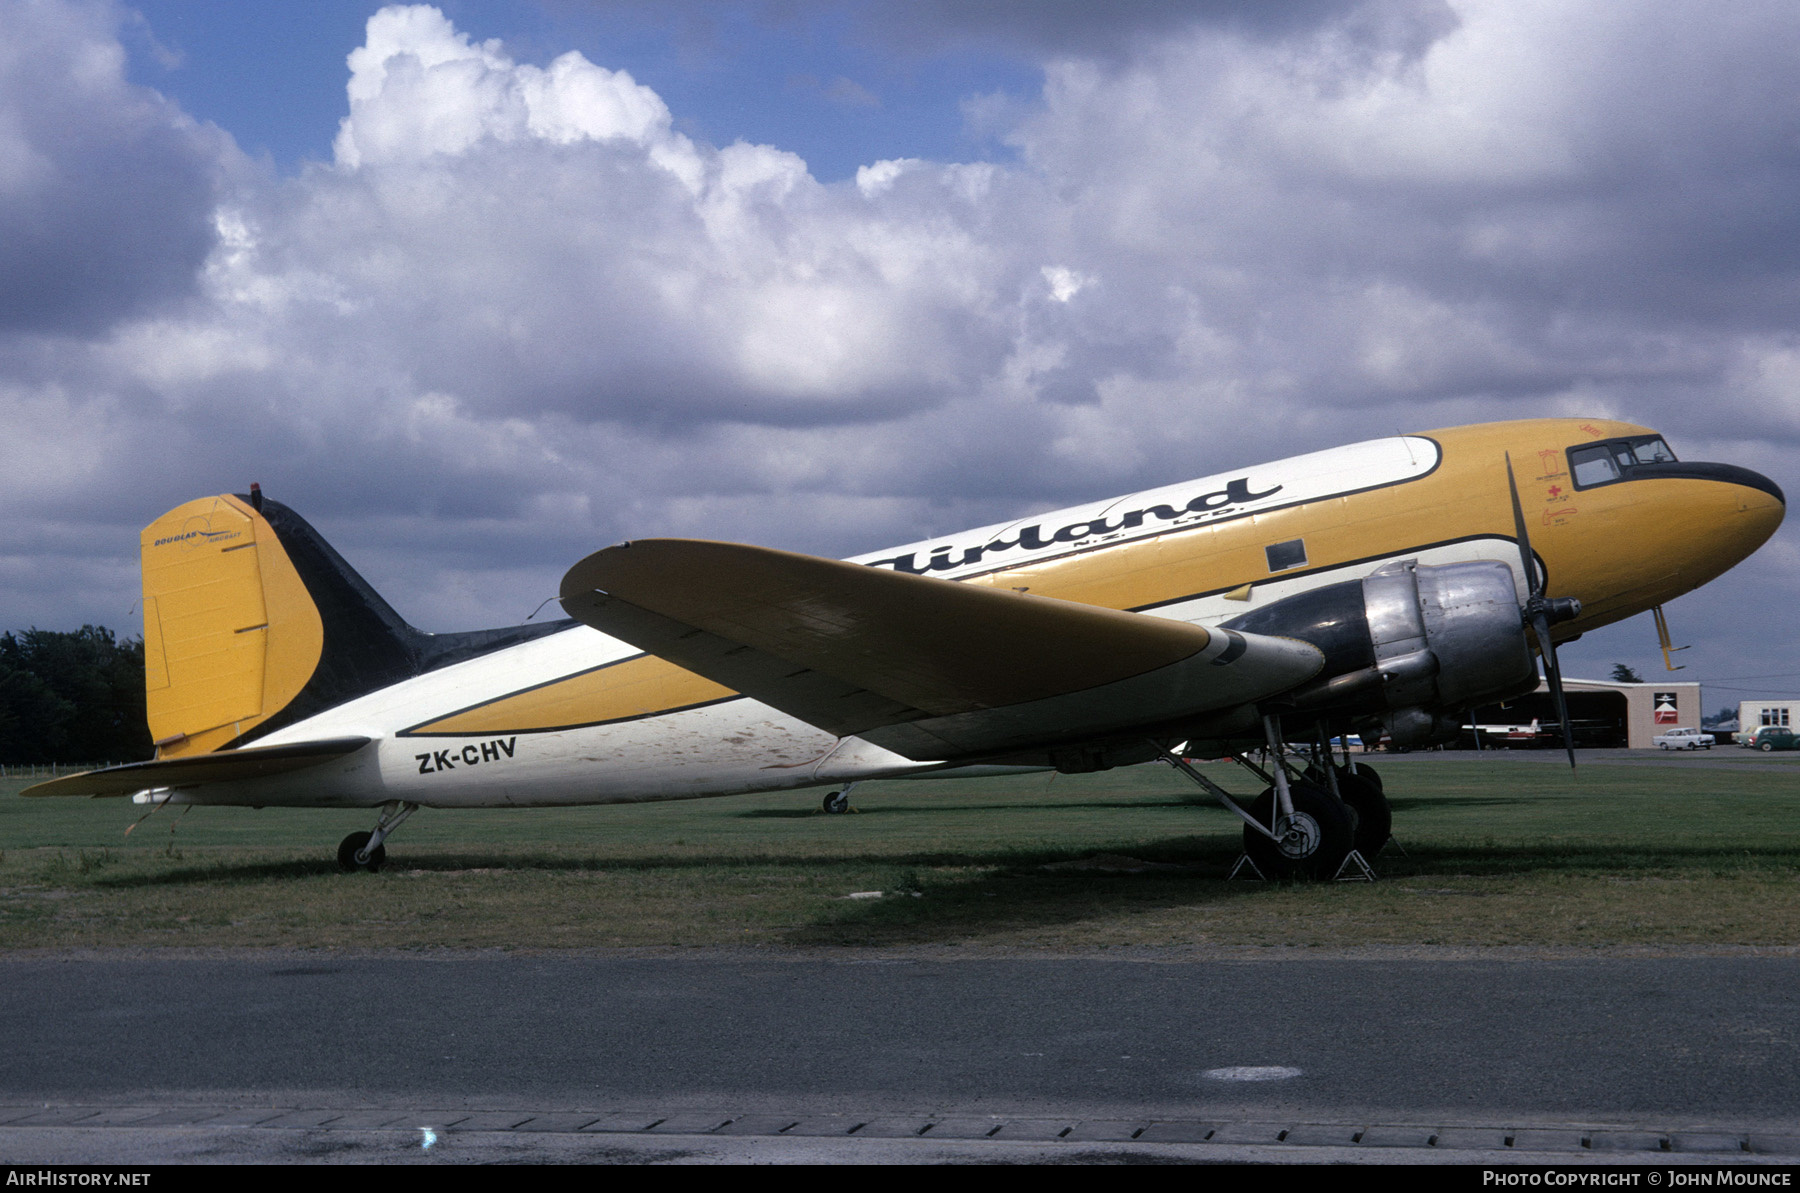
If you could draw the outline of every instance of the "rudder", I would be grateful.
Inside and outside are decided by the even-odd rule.
[[[163,515],[144,530],[141,537],[147,717],[160,758],[214,751],[258,726],[299,694],[312,676],[323,652],[324,628],[319,613],[272,526],[244,499],[223,495],[191,501]]]
[[[148,720],[159,758],[179,757],[241,746],[351,699],[424,673],[571,627],[572,620],[450,634],[428,634],[406,623],[310,524],[286,506],[253,493],[202,498],[171,510],[144,530],[142,544]]]

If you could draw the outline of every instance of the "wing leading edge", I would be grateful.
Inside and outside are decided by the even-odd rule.
[[[1318,673],[1324,657],[1307,642],[1229,631],[1054,599],[738,544],[683,540],[640,540],[596,552],[568,571],[561,585],[561,602],[571,617],[841,737],[856,735],[915,760],[962,758],[1085,739],[1228,709],[1287,690]]]

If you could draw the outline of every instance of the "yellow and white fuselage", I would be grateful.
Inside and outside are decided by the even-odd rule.
[[[167,785],[174,802],[316,806],[533,806],[672,799],[833,784],[991,761],[1027,764],[1038,755],[920,758],[800,717],[583,624],[465,636],[423,636],[403,625],[331,551],[245,498],[226,496],[185,504],[145,530],[143,554],[151,722],[161,761],[368,738],[368,743],[313,766]],[[1757,549],[1781,523],[1785,504],[1773,484],[1741,469],[1653,460],[1650,429],[1612,421],[1559,419],[1488,424],[1374,440],[872,553],[849,562],[902,577],[942,580],[1195,626],[1192,654],[1226,674],[1233,637],[1219,627],[1256,610],[1408,560],[1426,566],[1497,560],[1511,566],[1520,604],[1528,597],[1507,481],[1509,462],[1547,591],[1581,601],[1580,616],[1555,628],[1559,641],[1649,609],[1706,583]],[[1261,694],[1231,698],[1246,708],[1317,678],[1319,651],[1250,634]],[[906,676],[904,659],[884,659],[875,669],[923,709],[949,679]],[[782,598],[788,620],[825,641],[844,627],[841,611],[810,618],[805,600]],[[742,622],[750,635],[776,632],[723,601],[708,633]],[[1608,472],[1595,444],[1626,452],[1635,442],[1645,458],[1621,456]],[[895,579],[893,601],[941,590]],[[317,577],[334,567],[355,581],[324,592]],[[1065,697],[1048,689],[1019,697],[1022,708]],[[1052,637],[1036,647],[1050,657],[1065,647]],[[1053,619],[1059,606],[1029,605]],[[923,619],[919,642],[936,633]]]

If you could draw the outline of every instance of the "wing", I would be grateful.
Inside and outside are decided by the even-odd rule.
[[[368,737],[349,737],[277,746],[245,748],[193,756],[134,763],[62,777],[29,787],[19,794],[27,796],[83,795],[88,796],[120,796],[157,788],[190,787],[210,783],[237,781],[292,771],[318,765],[349,754],[370,743]]]
[[[916,760],[960,758],[1081,740],[1235,707],[1285,690],[1315,675],[1324,663],[1320,651],[1305,642],[1206,628],[1172,620],[738,544],[680,540],[638,540],[592,554],[566,573],[560,591],[564,609],[584,623],[839,736],[858,736]]]

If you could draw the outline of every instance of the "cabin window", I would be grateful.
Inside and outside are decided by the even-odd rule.
[[[1304,566],[1308,563],[1303,540],[1292,540],[1268,546],[1265,549],[1269,572],[1274,573]]]

